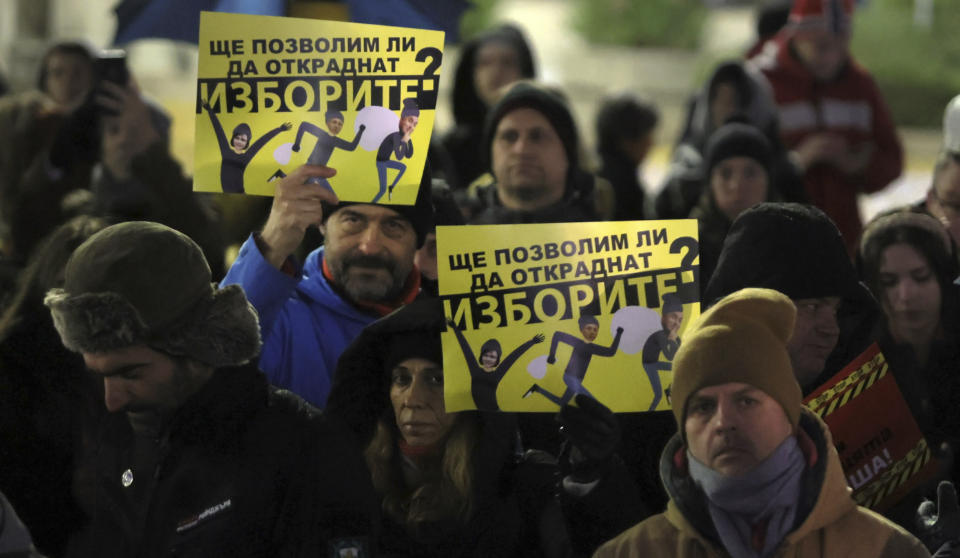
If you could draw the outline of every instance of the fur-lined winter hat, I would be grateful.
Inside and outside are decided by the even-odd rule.
[[[126,222],[109,227],[92,236],[73,253],[66,266],[64,287],[48,291],[44,303],[50,308],[56,328],[66,348],[79,353],[101,353],[141,344],[170,355],[186,357],[214,367],[233,366],[247,362],[259,353],[261,342],[257,315],[239,286],[233,285],[220,289],[211,284],[211,272],[199,246],[187,236],[166,226],[149,222]]]

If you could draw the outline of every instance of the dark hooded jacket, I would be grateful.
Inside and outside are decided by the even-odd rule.
[[[158,439],[135,435],[123,413],[111,414],[104,422],[96,448],[83,462],[75,488],[91,523],[72,543],[69,556],[85,557],[214,556],[257,557],[326,555],[329,547],[344,541],[362,541],[372,530],[375,505],[369,485],[365,485],[359,456],[349,450],[346,440],[319,417],[318,411],[293,394],[269,386],[263,374],[251,365],[216,370],[208,382],[182,405]]]
[[[577,498],[561,489],[559,504],[556,498],[560,473],[556,460],[546,452],[524,451],[518,440],[516,416],[511,413],[477,413],[480,434],[475,446],[473,514],[465,523],[450,521],[439,522],[421,530],[423,535],[413,536],[383,513],[379,556],[454,557],[568,556],[589,554],[601,543],[638,519],[636,493],[621,467],[603,477],[595,488],[585,497]],[[352,431],[359,447],[369,446],[379,419],[394,420],[386,371],[386,349],[395,335],[417,333],[438,336],[444,324],[441,302],[436,299],[421,299],[395,312],[366,328],[340,359],[325,414]]]
[[[510,24],[504,24],[480,35],[464,45],[455,73],[452,100],[455,126],[442,137],[441,144],[451,159],[457,173],[456,180],[450,184],[455,189],[465,188],[485,171],[482,149],[484,124],[487,116],[488,108],[477,94],[474,82],[474,74],[477,50],[487,42],[496,41],[511,45],[517,54],[520,68],[521,78],[534,78],[536,74],[534,61],[530,47],[520,29]]]
[[[786,201],[805,202],[801,177],[788,157],[788,153],[779,137],[778,118],[771,91],[763,76],[740,61],[730,61],[719,65],[698,93],[690,100],[684,128],[675,148],[663,187],[655,202],[656,217],[663,219],[682,218],[687,216],[699,200],[706,180],[704,164],[706,144],[715,130],[709,101],[719,83],[733,83],[741,103],[734,117],[759,129],[771,143],[773,154],[771,169],[771,183],[776,185]]]
[[[792,203],[763,203],[745,211],[734,222],[727,235],[715,270],[704,293],[703,302],[708,305],[731,293],[747,287],[758,287],[776,290],[794,299],[839,296],[842,300],[837,319],[840,331],[838,344],[827,360],[823,372],[812,386],[818,386],[835,374],[862,352],[874,341],[873,326],[881,319],[879,307],[867,287],[860,282],[847,254],[844,242],[837,228],[823,212],[813,207]]]

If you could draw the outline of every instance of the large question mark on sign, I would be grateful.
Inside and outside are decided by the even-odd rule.
[[[429,47],[419,50],[415,58],[415,60],[419,62],[425,62],[427,58],[431,58],[431,63],[424,69],[424,77],[430,77],[435,76],[435,72],[440,65],[442,60],[442,52],[438,49],[434,47]]]
[[[427,47],[419,50],[415,58],[417,62],[424,62],[430,59],[430,63],[426,66],[421,82],[420,92],[418,96],[418,103],[421,108],[430,107],[435,107],[437,101],[439,77],[435,75],[440,66],[442,59],[442,53],[438,48],[432,47]]]
[[[682,283],[678,289],[677,294],[683,303],[697,302],[699,299],[699,267],[695,267],[693,263],[696,258],[699,254],[699,243],[695,238],[688,236],[675,238],[671,245],[669,251],[674,254],[682,254],[681,263],[681,279]],[[690,282],[684,279],[689,276],[693,278]]]

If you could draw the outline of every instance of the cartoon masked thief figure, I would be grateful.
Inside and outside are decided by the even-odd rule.
[[[325,120],[329,133],[317,126],[307,121],[302,122],[298,129],[295,141],[292,147],[292,151],[296,152],[300,151],[302,136],[307,132],[311,133],[317,137],[316,143],[305,164],[326,166],[335,148],[347,151],[354,151],[358,145],[366,126],[361,124],[352,142],[337,137],[343,128],[344,120],[343,114],[337,110],[328,110],[325,114]],[[322,177],[312,177],[306,182],[318,184],[333,191],[327,179]]]
[[[661,399],[662,393],[659,371],[672,369],[672,361],[681,343],[679,335],[679,330],[683,320],[683,305],[679,298],[673,293],[663,295],[661,311],[661,323],[662,329],[652,333],[645,343],[642,352],[642,360],[644,369],[648,376],[653,393],[653,399],[649,410],[655,410]]]
[[[392,191],[406,170],[406,165],[398,161],[413,157],[413,145],[410,137],[418,122],[420,113],[418,105],[415,99],[410,98],[403,100],[403,107],[398,126],[399,130],[386,136],[382,142],[377,153],[376,160],[379,182],[379,191],[370,203],[376,203],[386,192],[390,201],[392,197]],[[387,187],[387,169],[393,169],[399,171],[392,183]],[[391,160],[391,156],[395,156],[397,161]]]
[[[556,362],[556,352],[558,344],[562,342],[569,344],[573,349],[571,356],[563,375],[564,383],[568,386],[560,398],[536,384],[532,385],[522,397],[526,398],[533,393],[538,393],[562,407],[577,393],[582,393],[592,398],[597,399],[585,389],[582,384],[592,356],[610,357],[616,354],[623,332],[622,326],[617,328],[615,337],[612,346],[604,347],[593,343],[599,333],[599,323],[594,316],[584,315],[579,318],[579,327],[584,340],[560,331],[555,332],[552,339],[550,351],[546,362],[552,364]]]

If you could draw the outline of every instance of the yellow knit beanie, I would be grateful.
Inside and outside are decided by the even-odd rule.
[[[737,382],[752,385],[772,397],[781,405],[792,425],[796,427],[799,421],[802,397],[800,386],[795,378],[787,348],[794,326],[796,309],[790,298],[774,290],[758,288],[746,288],[726,296],[701,316],[692,331],[687,332],[673,362],[674,375],[672,389],[673,410],[681,433],[684,432],[687,402],[690,396],[705,387]]]

